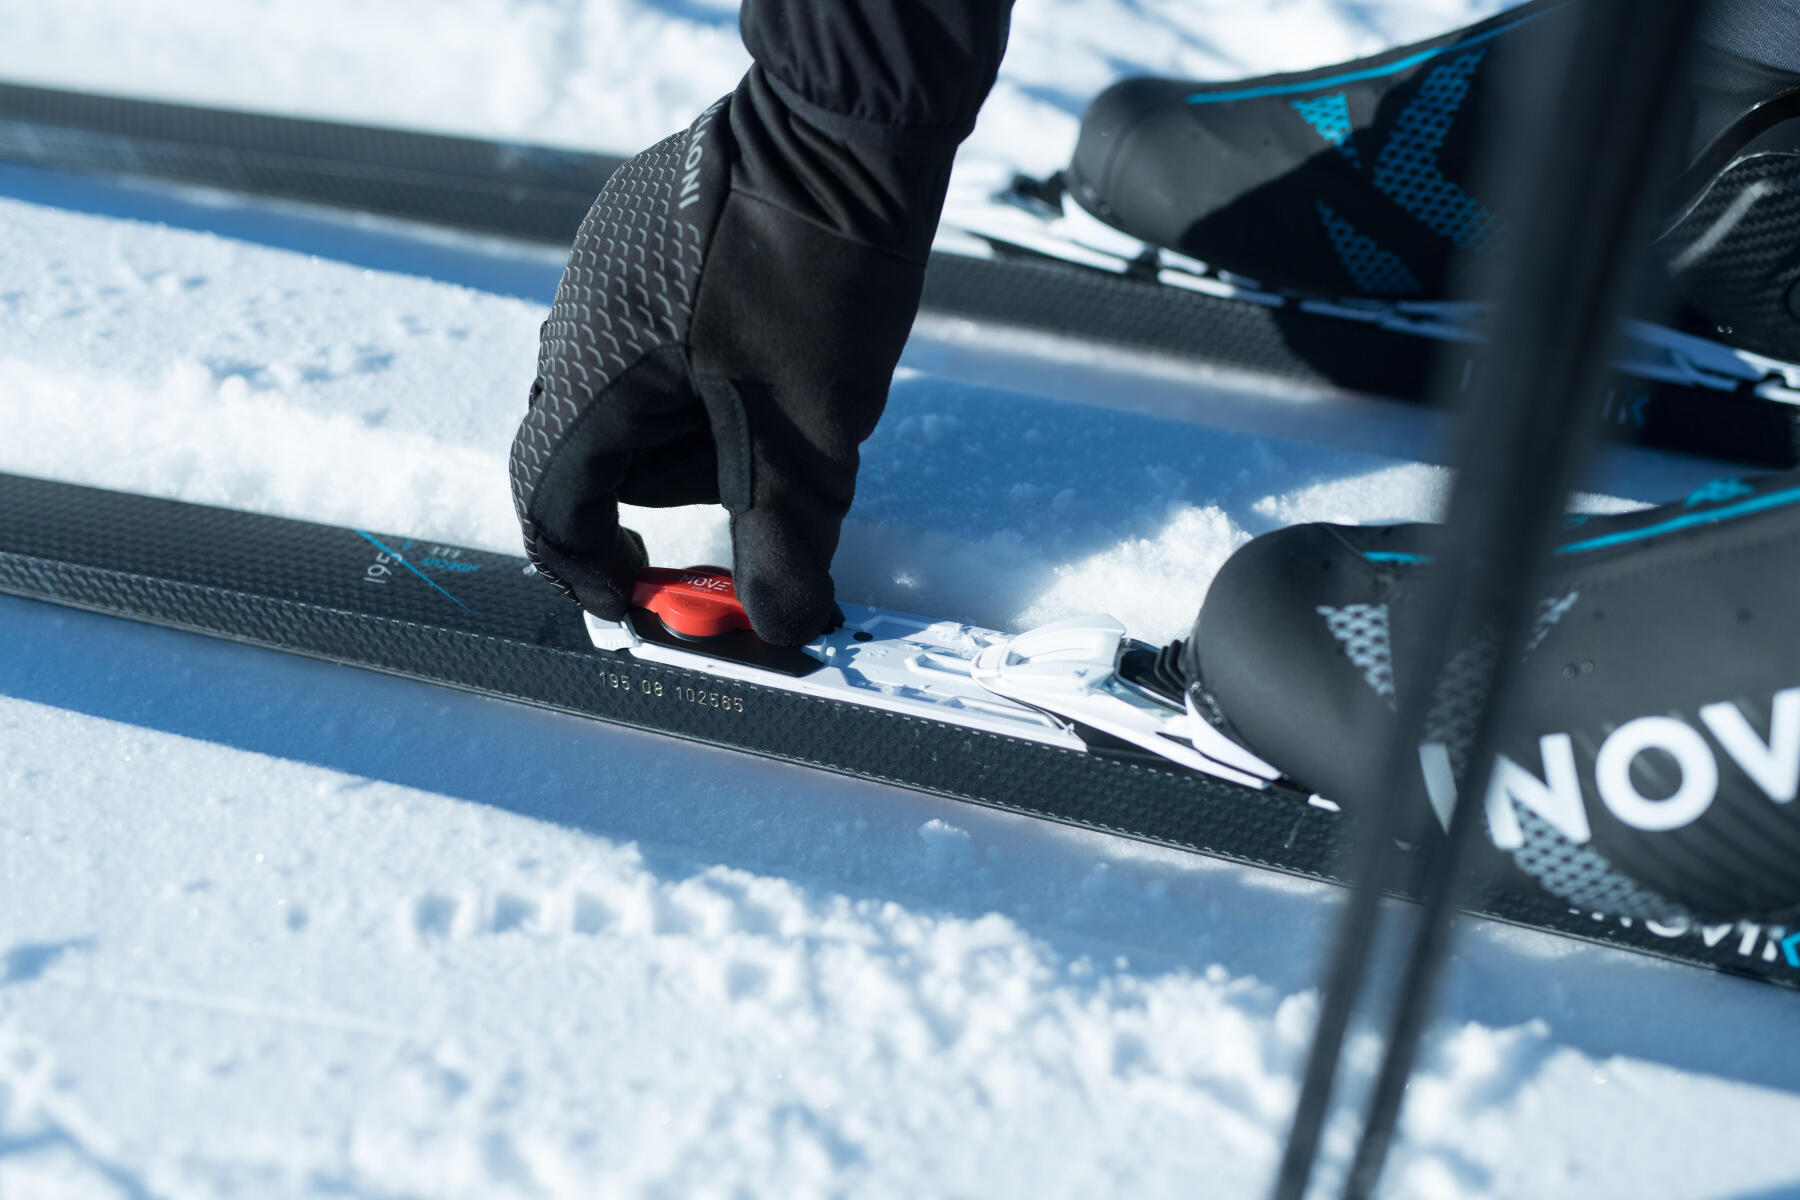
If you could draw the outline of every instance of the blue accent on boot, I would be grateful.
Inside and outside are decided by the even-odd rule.
[[[1560,556],[1610,548],[1683,530],[1784,507],[1800,502],[1800,487],[1760,495],[1746,501],[1710,511],[1687,514],[1644,527],[1565,544],[1555,548],[1553,554]],[[1432,562],[1432,556],[1400,552],[1368,551],[1362,555],[1367,561],[1380,563],[1423,564]]]
[[[1423,289],[1418,279],[1397,255],[1380,247],[1373,238],[1362,233],[1322,201],[1314,201],[1335,252],[1358,290],[1368,296],[1394,296],[1418,294]]]
[[[1577,553],[1610,547],[1702,525],[1787,506],[1800,500],[1800,487],[1762,495],[1746,501],[1707,512],[1701,512],[1674,518],[1640,529],[1602,536],[1561,546],[1554,551],[1557,555]]]
[[[1445,140],[1468,93],[1470,81],[1486,52],[1479,49],[1433,69],[1394,124],[1387,141],[1378,154],[1372,178],[1375,186],[1421,223],[1462,248],[1479,250],[1487,248],[1503,230],[1499,218],[1444,175],[1438,161]]]
[[[1561,9],[1567,5],[1555,5],[1461,41],[1409,55],[1385,64],[1319,79],[1309,79],[1286,84],[1274,84],[1225,92],[1195,92],[1186,97],[1186,103],[1199,105],[1320,91],[1352,83],[1399,73],[1438,56],[1471,48],[1489,41],[1509,31]]]
[[[1696,489],[1687,496],[1683,506],[1690,508],[1698,507],[1705,504],[1718,503],[1754,493],[1754,489],[1740,479],[1722,479],[1708,482]]]
[[[1303,100],[1292,100],[1290,105],[1325,141],[1334,146],[1354,165],[1360,169],[1361,163],[1354,144],[1350,139],[1353,129],[1346,92],[1337,92],[1332,94]]]

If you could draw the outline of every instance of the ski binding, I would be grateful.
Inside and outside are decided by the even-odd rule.
[[[1110,616],[1077,616],[1018,635],[858,605],[840,605],[841,619],[802,648],[774,647],[755,636],[726,569],[704,566],[684,569],[646,568],[635,582],[632,609],[621,622],[583,614],[595,648],[745,682],[1080,751],[1170,763],[1251,787],[1263,788],[1280,773],[1219,733],[1195,711],[1190,700],[1135,680],[1131,663],[1156,657],[1156,649],[1126,637],[1123,625]]]
[[[1106,224],[1076,203],[1060,173],[1041,180],[1020,174],[996,194],[979,200],[953,198],[943,215],[938,250],[983,256],[1016,252],[1222,298],[1273,308],[1290,308],[1444,342],[1469,343],[1481,340],[1488,306],[1472,301],[1345,298],[1336,299],[1289,294],[1169,249],[1144,242]],[[1727,393],[1747,392],[1767,402],[1800,406],[1800,366],[1641,319],[1624,321],[1615,363],[1625,374],[1648,380]]]
[[[1128,638],[1123,623],[1108,615],[1076,615],[987,646],[970,667],[973,678],[991,692],[1072,721],[1077,726],[1204,773],[1261,788],[1279,777],[1281,772],[1224,736],[1198,713],[1190,692],[1182,688],[1177,699],[1133,663],[1156,659],[1157,649]]]

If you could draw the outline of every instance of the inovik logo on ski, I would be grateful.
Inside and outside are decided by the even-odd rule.
[[[1621,822],[1643,832],[1664,832],[1687,826],[1707,813],[1718,792],[1720,768],[1714,742],[1774,804],[1789,805],[1800,791],[1800,686],[1779,691],[1773,697],[1769,735],[1765,740],[1735,702],[1709,703],[1699,709],[1700,724],[1713,736],[1711,742],[1688,720],[1669,716],[1642,716],[1619,725],[1600,744],[1588,783],[1608,811]],[[1486,811],[1494,844],[1507,850],[1521,848],[1525,842],[1514,805],[1526,806],[1573,843],[1586,844],[1591,837],[1572,737],[1560,732],[1539,737],[1540,770],[1498,755],[1486,796]],[[1421,763],[1433,809],[1446,824],[1456,796],[1448,748],[1436,741],[1420,745]],[[1631,769],[1638,756],[1658,750],[1677,766],[1681,782],[1670,795],[1659,797],[1644,796],[1632,779]]]

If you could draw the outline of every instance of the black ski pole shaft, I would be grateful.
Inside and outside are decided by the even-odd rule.
[[[1497,322],[1481,355],[1458,432],[1456,485],[1413,642],[1397,716],[1365,795],[1354,892],[1343,913],[1327,972],[1320,1016],[1274,1194],[1280,1200],[1299,1200],[1310,1178],[1348,1026],[1368,972],[1395,841],[1409,813],[1424,811],[1418,751],[1445,663],[1483,638],[1488,647],[1468,682],[1478,700],[1470,745],[1492,765],[1497,671],[1509,672],[1523,644],[1534,583],[1592,430],[1579,398],[1600,380],[1615,328],[1626,259],[1655,149],[1663,109],[1694,5],[1683,0],[1597,0],[1585,6],[1563,47],[1565,68],[1545,60],[1512,86],[1524,100],[1504,141],[1525,151],[1514,181],[1529,179],[1533,200],[1508,206],[1526,215],[1499,286]],[[1366,1194],[1377,1178],[1448,939],[1449,911],[1439,911],[1457,879],[1477,811],[1463,805],[1459,836],[1426,885],[1439,905],[1427,908],[1394,1015],[1395,1054],[1384,1062],[1364,1140],[1347,1184],[1352,1195]],[[1487,768],[1464,755],[1464,775],[1485,782]],[[1631,135],[1614,141],[1620,112],[1630,113]]]
[[[1323,977],[1320,1009],[1272,1196],[1274,1200],[1302,1200],[1310,1177],[1324,1121],[1328,1112],[1345,1035],[1362,986],[1386,881],[1389,856],[1387,845],[1398,825],[1384,809],[1372,813],[1359,828],[1354,887],[1344,906]]]
[[[1513,704],[1532,600],[1553,544],[1556,522],[1591,443],[1594,421],[1581,399],[1599,393],[1632,286],[1644,277],[1657,169],[1666,163],[1678,116],[1674,106],[1700,4],[1693,0],[1606,0],[1591,4],[1578,27],[1536,170],[1539,201],[1521,231],[1516,268],[1501,298],[1484,392],[1466,417],[1473,445],[1498,445],[1485,480],[1469,473],[1459,477],[1457,501],[1489,509],[1485,531],[1499,548],[1518,546],[1519,583],[1489,604],[1481,622],[1508,623],[1511,634],[1497,645],[1485,703],[1442,848],[1427,870],[1421,920],[1409,948],[1384,1049],[1344,1193],[1348,1200],[1367,1198],[1377,1185],[1453,938],[1455,917],[1470,881],[1466,864],[1484,822],[1485,790]],[[1534,462],[1546,484],[1533,488],[1526,473]],[[1510,444],[1486,439],[1515,433]]]

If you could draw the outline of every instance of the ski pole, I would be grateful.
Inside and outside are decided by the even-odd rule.
[[[1699,6],[1691,0],[1591,0],[1581,12],[1558,64],[1536,63],[1530,78],[1512,81],[1521,94],[1508,162],[1529,164],[1503,192],[1536,191],[1536,202],[1509,206],[1524,217],[1493,294],[1498,305],[1488,343],[1481,351],[1457,435],[1456,482],[1393,726],[1362,809],[1367,813],[1357,855],[1356,884],[1328,965],[1320,1016],[1274,1194],[1280,1200],[1300,1200],[1310,1178],[1348,1025],[1365,980],[1391,870],[1393,841],[1423,799],[1418,749],[1444,688],[1460,684],[1475,707],[1457,794],[1465,797],[1490,775],[1542,568],[1596,424],[1580,403],[1604,377],[1627,291],[1638,267],[1655,189],[1646,185],[1665,151],[1678,76]],[[1428,870],[1420,916],[1389,1023],[1387,1044],[1343,1194],[1359,1198],[1371,1194],[1378,1180],[1452,935],[1452,922],[1481,808],[1479,796],[1455,807],[1443,846]],[[1444,675],[1453,655],[1466,671],[1460,681]]]

